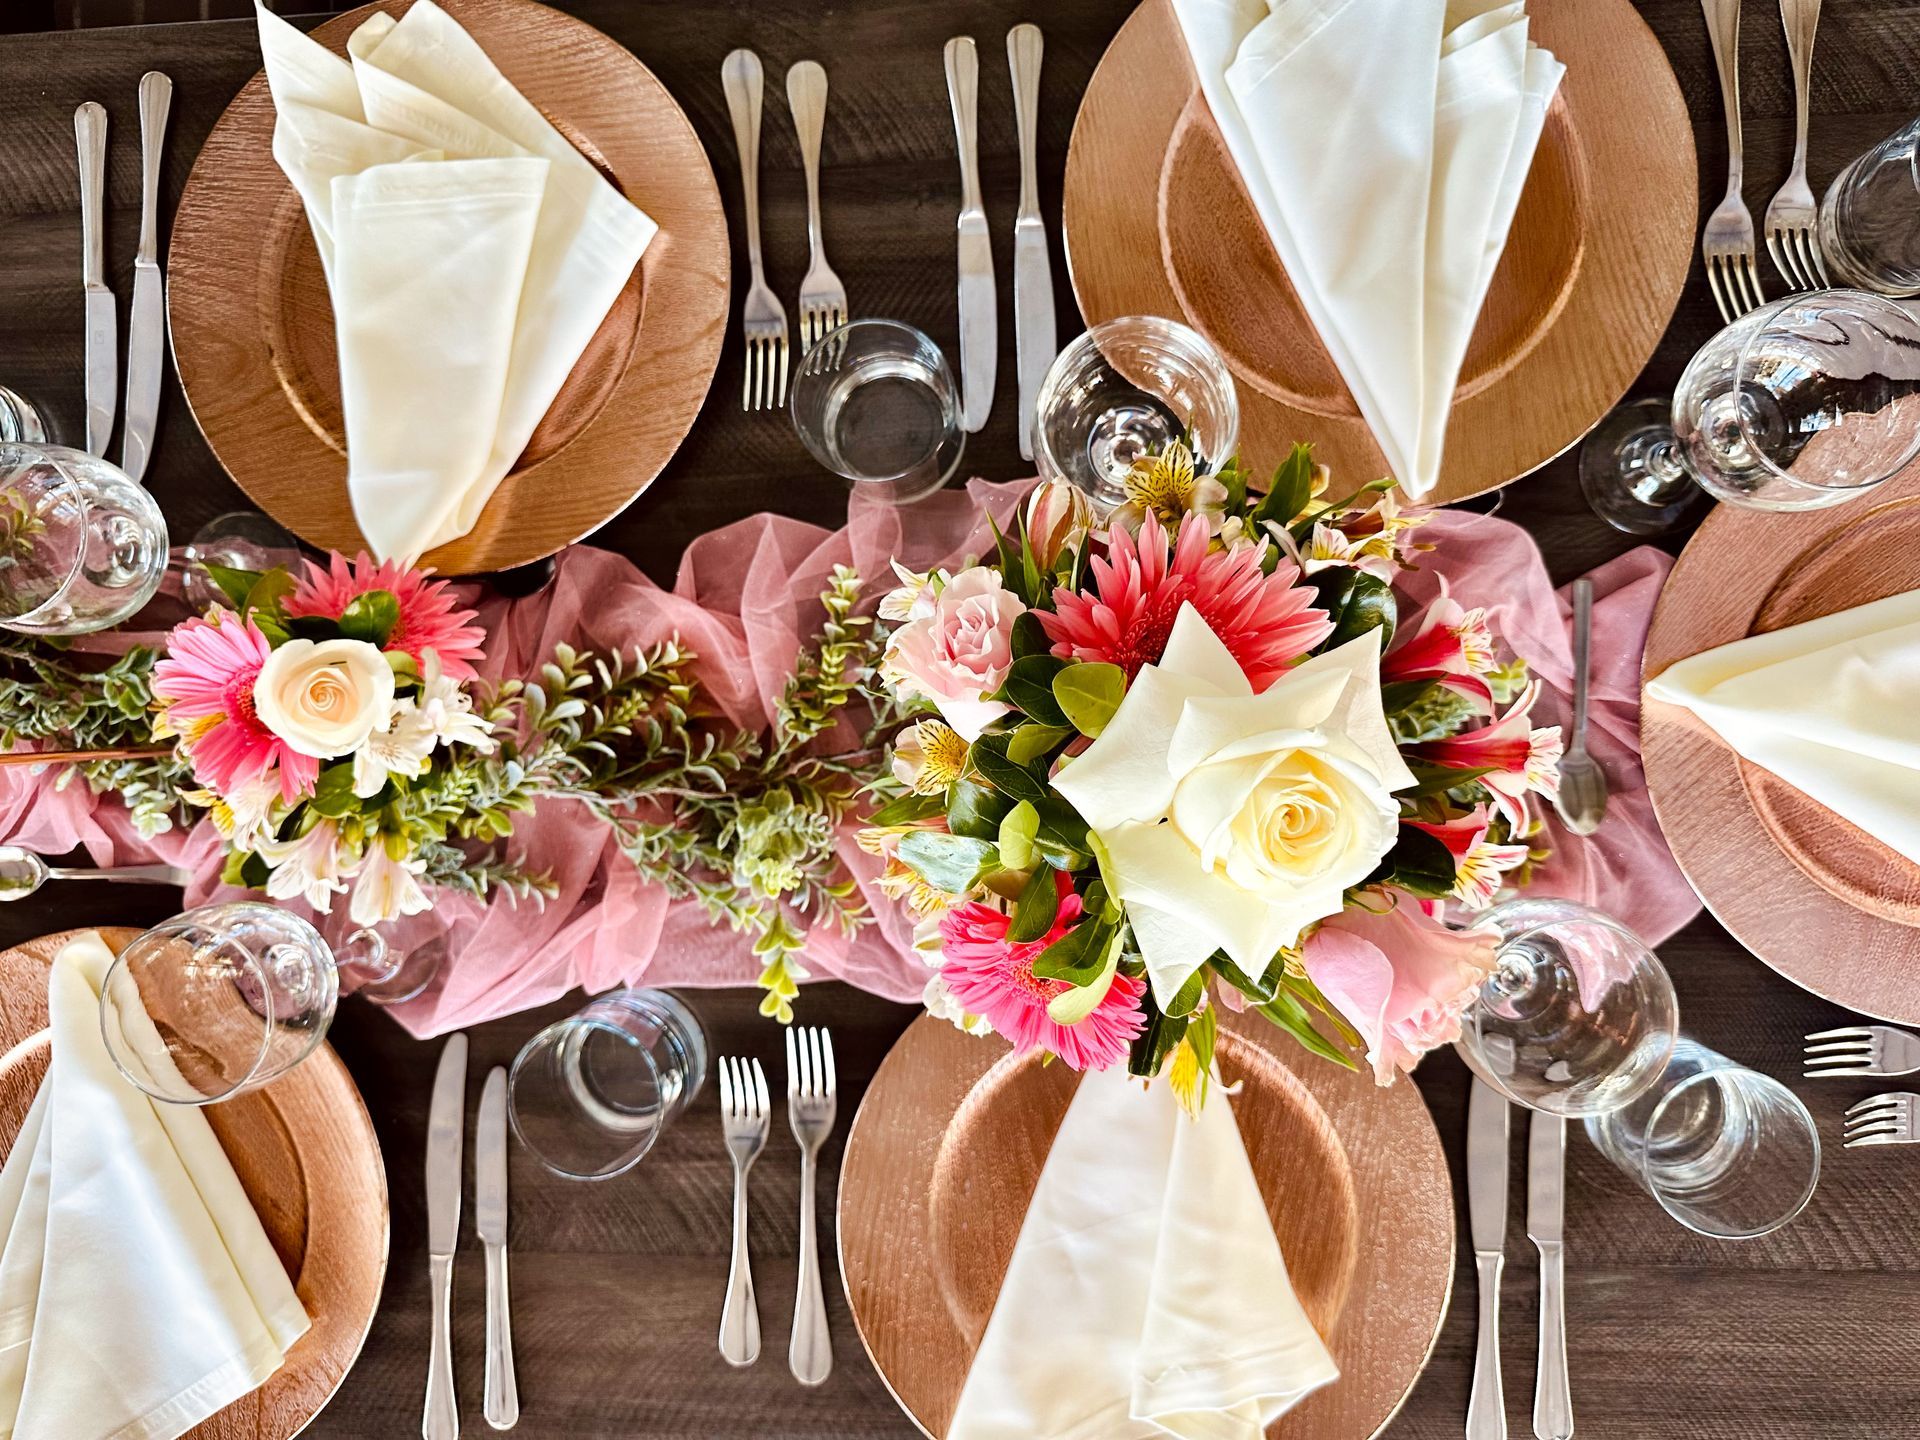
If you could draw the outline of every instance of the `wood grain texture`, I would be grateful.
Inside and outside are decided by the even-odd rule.
[[[1695,236],[1694,159],[1680,88],[1658,42],[1627,0],[1538,0],[1530,9],[1533,38],[1568,63],[1502,258],[1464,362],[1432,504],[1461,500],[1507,484],[1565,451],[1617,402],[1643,367],[1679,301]],[[1168,57],[1185,54],[1169,0],[1147,0],[1124,25],[1089,85],[1068,156],[1064,230],[1076,295],[1090,324],[1133,313],[1182,317],[1218,346],[1239,380],[1243,453],[1276,456],[1297,439],[1313,439],[1320,459],[1352,484],[1389,472],[1385,458],[1312,326],[1277,258],[1194,80],[1181,84]]]
[[[188,1432],[189,1440],[289,1440],[325,1407],[354,1363],[374,1318],[389,1255],[386,1175],[369,1115],[346,1069],[332,1050],[324,1045],[276,1083],[203,1111],[294,1284],[312,1323],[268,1382]],[[0,1132],[0,1158],[10,1149],[48,1066],[46,972],[58,950],[82,931],[71,930],[27,941],[0,953]],[[137,929],[109,927],[99,933],[116,954],[138,935]]]

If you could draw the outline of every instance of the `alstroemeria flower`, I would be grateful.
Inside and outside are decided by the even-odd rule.
[[[360,858],[341,842],[337,823],[326,818],[304,835],[288,840],[262,839],[255,849],[271,868],[265,887],[268,896],[278,899],[300,898],[320,913],[330,913],[333,895],[346,891],[345,879],[356,873]]]
[[[1457,868],[1451,896],[1467,909],[1479,911],[1491,905],[1501,886],[1505,874],[1525,864],[1531,852],[1527,845],[1493,844],[1486,839],[1491,824],[1487,809],[1483,804],[1464,815],[1442,823],[1407,821],[1408,825],[1440,840],[1454,857]]]
[[[1530,683],[1502,716],[1492,724],[1451,737],[1422,743],[1409,749],[1420,759],[1443,766],[1489,770],[1478,781],[1493,793],[1496,805],[1507,818],[1513,834],[1524,835],[1532,828],[1526,795],[1536,793],[1550,799],[1557,795],[1559,783],[1558,763],[1564,747],[1559,726],[1534,728],[1530,724],[1530,710],[1540,694],[1540,682]]]
[[[1382,680],[1388,683],[1433,680],[1469,698],[1483,714],[1493,713],[1493,693],[1484,677],[1497,663],[1483,608],[1468,610],[1448,594],[1443,577],[1440,595],[1428,606],[1417,627],[1401,632],[1382,660]]]

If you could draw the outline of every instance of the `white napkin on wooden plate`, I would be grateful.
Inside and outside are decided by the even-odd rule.
[[[346,60],[257,5],[263,56],[277,111],[274,154],[302,197],[326,269],[335,312],[349,457],[349,487],[360,526],[377,555],[411,557],[470,532],[494,489],[512,468],[652,239],[655,223],[629,202],[509,83],[468,33],[432,0],[420,0],[399,20],[377,13],[352,33]]]
[[[95,933],[68,943],[49,970],[51,1064],[0,1177],[0,1435],[27,1440],[172,1440],[267,1381],[310,1322],[219,1142],[198,1108],[155,1103],[116,1072],[102,1037],[98,997],[113,956]]]
[[[1920,864],[1920,696],[1920,590],[1737,641],[1679,661],[1647,684],[1650,697],[1692,709],[1740,755],[1774,774],[1901,854]]]
[[[998,1297],[947,1433],[947,1440],[1110,1440],[1260,1440],[1266,1426],[1313,1390],[1337,1378],[1337,1367],[1295,1295],[1227,1097],[1216,1086],[1197,1121],[1186,1120],[1164,1081],[1147,1089],[1115,1070],[1083,1078],[1048,1155]]]
[[[1529,40],[1524,5],[1483,0],[1173,0],[1209,110],[1303,305],[1399,481],[1416,498],[1433,488],[1440,471],[1446,426],[1465,353],[1514,216],[1550,101],[1565,68]]]

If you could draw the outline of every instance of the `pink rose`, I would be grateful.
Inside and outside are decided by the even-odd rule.
[[[987,567],[978,566],[962,571],[943,586],[926,611],[893,632],[882,669],[895,690],[906,698],[922,697],[932,700],[948,723],[969,743],[978,737],[987,724],[1010,710],[1006,704],[987,699],[1002,686],[1012,662],[1012,631],[1025,606],[1003,584],[999,573]]]
[[[1308,977],[1363,1036],[1378,1084],[1391,1084],[1397,1070],[1411,1071],[1424,1053],[1459,1039],[1463,1013],[1495,963],[1495,942],[1490,934],[1448,930],[1405,900],[1383,915],[1352,907],[1326,920],[1307,940],[1302,954]],[[1385,898],[1375,893],[1367,897],[1371,904]]]

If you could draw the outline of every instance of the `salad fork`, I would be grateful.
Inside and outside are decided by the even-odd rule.
[[[742,328],[746,346],[743,410],[750,411],[783,407],[787,401],[788,335],[785,313],[765,278],[761,247],[758,187],[759,155],[764,79],[760,58],[748,49],[735,49],[723,61],[722,76],[741,165],[751,283],[742,310]]]
[[[846,289],[826,260],[819,193],[819,169],[828,84],[826,72],[816,61],[804,60],[790,67],[785,84],[800,146],[807,185],[810,265],[801,285],[798,304],[801,353],[806,356],[830,333],[849,323]],[[822,354],[815,362],[826,369],[838,366],[838,354]]]
[[[1743,147],[1739,89],[1738,52],[1740,0],[1702,0],[1719,77],[1728,132],[1729,170],[1727,194],[1709,218],[1703,235],[1702,250],[1709,282],[1725,324],[1765,303],[1757,266],[1755,227],[1743,197]]]
[[[807,1386],[825,1382],[832,1368],[831,1343],[821,1286],[815,1218],[816,1159],[819,1149],[833,1129],[837,1108],[837,1085],[831,1034],[822,1028],[788,1029],[786,1035],[789,1087],[788,1111],[791,1128],[802,1153],[799,1272],[789,1358],[793,1375]]]
[[[1796,142],[1791,173],[1767,208],[1764,223],[1768,248],[1778,269],[1793,287],[1803,290],[1830,287],[1817,235],[1817,208],[1806,174],[1809,118],[1810,66],[1822,0],[1779,0],[1794,80],[1796,107]]]
[[[770,1104],[765,1076],[759,1061],[722,1056],[718,1063],[724,1141],[734,1169],[732,1258],[718,1341],[722,1355],[733,1366],[753,1364],[760,1351],[760,1331],[747,1242],[747,1175],[766,1143],[769,1130]]]
[[[1875,1145],[1910,1144],[1920,1140],[1920,1134],[1916,1134],[1916,1107],[1920,1105],[1920,1096],[1903,1092],[1891,1092],[1867,1098],[1848,1110],[1845,1123],[1845,1148]]]
[[[1805,1051],[1806,1076],[1899,1076],[1920,1072],[1920,1037],[1882,1024],[1836,1029],[1807,1035]]]

